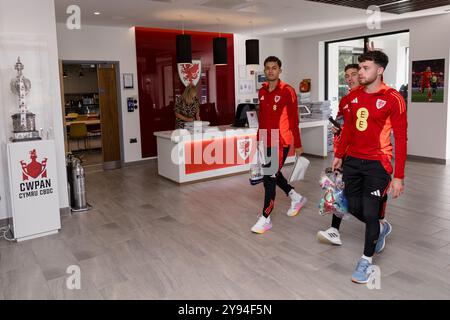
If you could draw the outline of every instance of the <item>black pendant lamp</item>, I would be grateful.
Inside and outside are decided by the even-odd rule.
[[[259,65],[259,40],[257,39],[248,39],[250,40],[246,40],[245,44],[246,48],[246,65]]]
[[[192,63],[192,59],[191,40],[191,36],[186,34],[176,35],[176,59],[177,63]]]
[[[217,37],[213,39],[213,63],[216,65],[226,65],[227,63],[227,38],[221,37]]]

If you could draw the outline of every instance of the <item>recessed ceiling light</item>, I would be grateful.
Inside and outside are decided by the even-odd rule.
[[[285,29],[284,27],[283,31],[287,31],[286,27]]]
[[[100,12],[96,11],[95,13],[94,11],[94,15],[100,15]]]

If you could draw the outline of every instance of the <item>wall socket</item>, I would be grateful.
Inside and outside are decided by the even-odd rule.
[[[130,141],[131,144],[136,143],[137,143],[137,138],[131,138]]]

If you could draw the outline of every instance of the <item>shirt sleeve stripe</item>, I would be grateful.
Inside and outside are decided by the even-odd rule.
[[[391,95],[396,98],[399,104],[399,109],[400,113],[402,113],[406,111],[406,105],[403,97],[397,92],[392,92]]]

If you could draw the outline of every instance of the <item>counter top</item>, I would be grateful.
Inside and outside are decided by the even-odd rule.
[[[177,143],[181,141],[185,137],[187,138],[194,137],[201,134],[203,139],[212,139],[218,136],[231,135],[229,136],[242,135],[251,135],[256,134],[258,128],[238,127],[234,127],[230,125],[223,125],[221,126],[217,126],[207,127],[203,128],[203,132],[195,133],[189,131],[185,129],[181,129],[155,132],[154,136],[171,140]],[[302,120],[299,125],[300,128],[308,128],[322,126],[327,126],[329,120]]]

